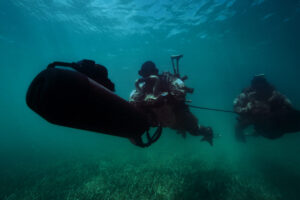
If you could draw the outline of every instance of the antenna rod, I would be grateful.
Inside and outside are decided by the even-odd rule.
[[[175,75],[179,76],[179,61],[181,57],[182,59],[183,55],[181,54],[179,55],[172,55],[171,58],[173,68],[174,72]],[[175,67],[174,60],[176,60],[176,69]]]

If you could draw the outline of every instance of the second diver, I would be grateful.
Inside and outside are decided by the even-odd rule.
[[[235,112],[239,114],[237,119],[237,123],[235,129],[235,135],[237,140],[244,142],[246,141],[246,135],[244,131],[248,126],[253,126],[255,131],[253,135],[260,135],[266,138],[271,139],[275,139],[280,137],[287,133],[297,132],[300,131],[300,111],[294,109],[289,99],[277,91],[274,86],[269,83],[263,74],[255,76],[252,80],[251,86],[243,90],[243,91],[234,101],[234,108]]]

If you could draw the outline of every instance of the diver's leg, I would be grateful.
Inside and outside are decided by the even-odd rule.
[[[198,125],[198,119],[192,114],[187,106],[185,107],[183,107],[181,111],[177,113],[179,117],[178,118],[180,121],[184,130],[188,131],[191,135],[196,136],[204,136],[202,140],[208,141],[212,146],[213,142],[212,141],[213,137],[213,133],[212,128]]]
[[[207,127],[201,126],[199,124],[198,129],[198,133],[204,136],[202,139],[202,141],[207,141],[212,147],[213,143],[213,137],[214,137],[212,128],[211,127]]]
[[[246,142],[246,138],[244,133],[244,129],[245,129],[250,125],[251,125],[249,121],[250,120],[238,118],[237,120],[237,124],[235,126],[235,136],[236,140],[240,142],[244,142],[244,143]]]
[[[183,130],[177,130],[177,134],[180,134],[185,140],[186,136],[186,132]]]
[[[243,126],[239,123],[238,122],[235,126],[235,136],[236,140],[240,142],[244,142],[245,144],[246,140],[246,139],[243,131],[245,127]]]

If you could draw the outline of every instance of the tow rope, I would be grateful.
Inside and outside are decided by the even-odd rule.
[[[235,114],[239,114],[237,112],[229,110],[219,109],[204,107],[196,106],[192,105],[188,105],[189,107],[198,109],[207,110],[219,112],[230,113]]]

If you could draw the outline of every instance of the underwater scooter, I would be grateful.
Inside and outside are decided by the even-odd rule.
[[[104,66],[96,64],[93,60],[83,60],[76,63],[55,62],[48,65],[48,67],[37,75],[30,85],[27,92],[26,101],[27,105],[34,111],[49,122],[54,124],[73,128],[86,130],[127,138],[136,145],[142,147],[146,147],[157,141],[161,134],[162,130],[159,126],[155,132],[151,137],[149,131],[150,126],[145,114],[138,110],[132,105],[114,93],[114,84],[108,78],[107,70]],[[146,132],[147,141],[143,142],[142,137]],[[55,68],[60,66],[65,68]]]

